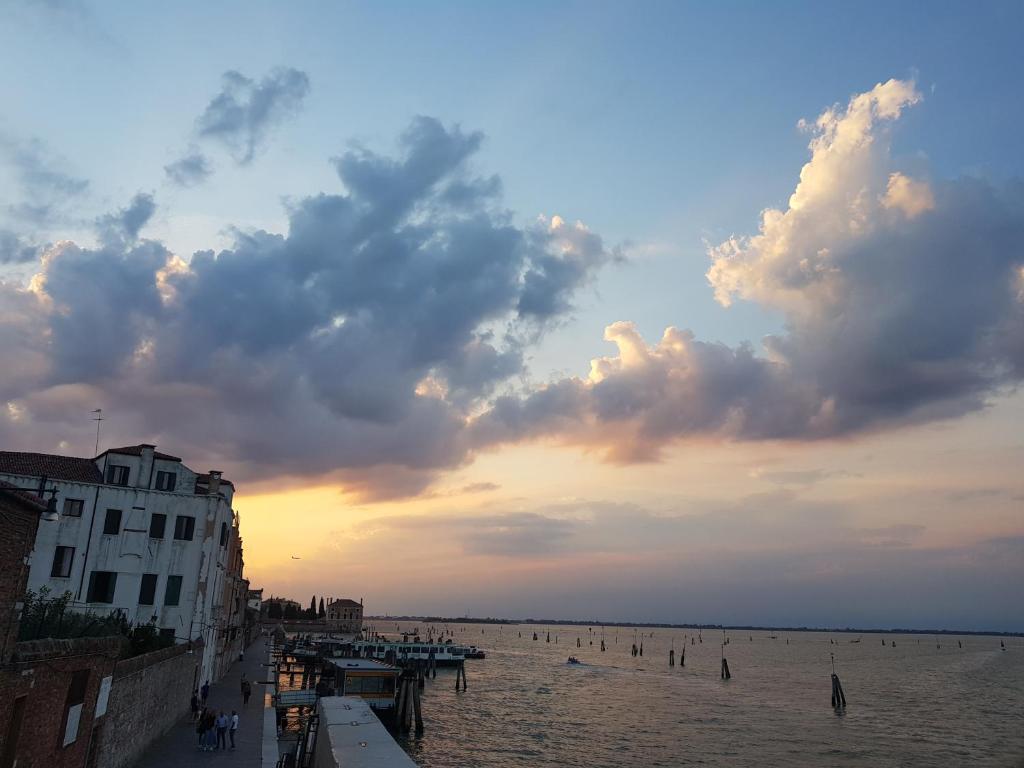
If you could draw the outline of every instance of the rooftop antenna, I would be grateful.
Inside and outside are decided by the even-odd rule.
[[[96,415],[92,420],[96,422],[96,438],[94,456],[98,456],[99,452],[98,448],[100,439],[100,423],[103,419],[102,414],[102,408],[98,408],[91,412]]]

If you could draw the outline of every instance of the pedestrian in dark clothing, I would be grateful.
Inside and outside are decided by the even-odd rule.
[[[251,683],[246,679],[243,683],[242,688],[243,706],[246,706],[250,697],[252,692],[252,688]]]
[[[204,706],[206,705],[209,693],[209,681],[206,681],[201,688],[201,699]]]
[[[216,720],[216,733],[217,749],[227,749],[227,743],[226,739],[229,719],[222,710]]]
[[[215,749],[216,737],[216,716],[213,710],[208,708],[203,718],[204,728],[206,739],[205,751],[212,751]]]
[[[193,722],[196,720],[199,714],[198,688],[193,693],[190,700],[191,718]]]
[[[237,711],[233,710],[230,720],[229,732],[232,751],[236,748],[235,738],[239,724],[239,718]]]
[[[196,724],[195,726],[197,737],[197,749],[205,750],[206,743],[205,712],[201,712],[196,720]]]

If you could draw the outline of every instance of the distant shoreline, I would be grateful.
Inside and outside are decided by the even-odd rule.
[[[1024,632],[983,630],[933,629],[911,629],[907,628],[873,629],[864,628],[760,626],[753,625],[688,624],[567,620],[454,617],[418,616],[368,616],[363,620],[384,621],[416,621],[436,624],[445,623],[504,625],[575,626],[661,629],[730,630],[784,632],[848,633],[861,634],[958,635],[969,636],[1024,637]]]

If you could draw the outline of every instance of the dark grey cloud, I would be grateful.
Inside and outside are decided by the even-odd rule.
[[[13,171],[21,192],[22,201],[7,205],[8,214],[28,226],[41,227],[55,223],[60,217],[65,205],[85,194],[89,186],[88,181],[77,177],[70,172],[65,161],[51,152],[42,141],[36,139],[23,141],[7,137],[0,137],[0,150]]]
[[[927,182],[912,180],[892,168],[885,125],[917,97],[910,84],[892,81],[853,99],[847,112],[831,111],[824,116],[788,211],[765,211],[758,235],[731,239],[711,250],[713,264],[708,276],[720,302],[727,305],[736,297],[756,302],[785,316],[786,332],[763,339],[763,354],[746,344],[734,347],[697,340],[691,332],[670,328],[656,345],[648,345],[630,322],[608,327],[605,338],[618,346],[618,355],[595,361],[590,379],[568,378],[518,397],[503,396],[473,425],[474,443],[481,446],[549,435],[603,449],[612,461],[654,460],[669,442],[694,435],[714,434],[743,439],[819,439],[957,416],[983,407],[992,396],[1017,386],[1024,377],[1024,183],[997,185],[975,179]]]
[[[193,148],[178,160],[164,167],[166,176],[174,183],[183,187],[194,186],[203,182],[213,173],[213,166],[210,160],[198,149]]]
[[[294,68],[278,68],[270,72],[257,82],[234,70],[223,73],[221,90],[210,102],[197,120],[197,133],[200,138],[216,141],[224,146],[238,162],[244,164],[250,162],[272,128],[284,118],[300,109],[310,87],[308,74]]]
[[[0,264],[14,264],[31,262],[37,258],[39,253],[39,247],[30,243],[13,231],[6,229],[0,229]]]
[[[483,137],[423,116],[402,135],[395,158],[356,148],[333,160],[347,193],[320,193],[290,206],[288,233],[239,232],[231,249],[195,253],[187,264],[172,257],[160,242],[138,238],[155,207],[150,195],[137,195],[127,207],[97,220],[101,246],[90,250],[68,242],[51,249],[43,263],[40,300],[20,294],[21,308],[46,335],[47,367],[28,385],[23,376],[9,386],[41,439],[70,430],[59,418],[47,426],[46,414],[104,407],[126,439],[148,438],[196,461],[215,462],[241,478],[316,475],[332,478],[360,497],[378,499],[422,492],[442,469],[460,465],[471,456],[465,433],[466,418],[499,384],[523,373],[523,347],[570,306],[568,300],[609,258],[596,235],[553,219],[525,229],[514,225],[496,195],[501,185],[478,181],[468,163]],[[521,311],[521,298],[537,280],[526,276],[557,259],[572,260],[574,269],[545,271],[558,304]]]
[[[138,239],[139,232],[151,218],[157,208],[152,194],[138,193],[133,198],[128,206],[116,212],[99,217],[96,223],[97,230],[102,240],[106,243],[131,243]]]

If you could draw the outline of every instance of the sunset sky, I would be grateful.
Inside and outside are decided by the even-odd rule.
[[[1024,393],[1024,161],[1020,3],[464,3],[146,4],[11,0],[0,4],[0,429],[3,449],[92,455],[94,408],[104,411],[103,446],[153,442],[197,470],[220,469],[237,484],[248,578],[271,594],[365,597],[368,612],[646,621],[1024,630]]]

